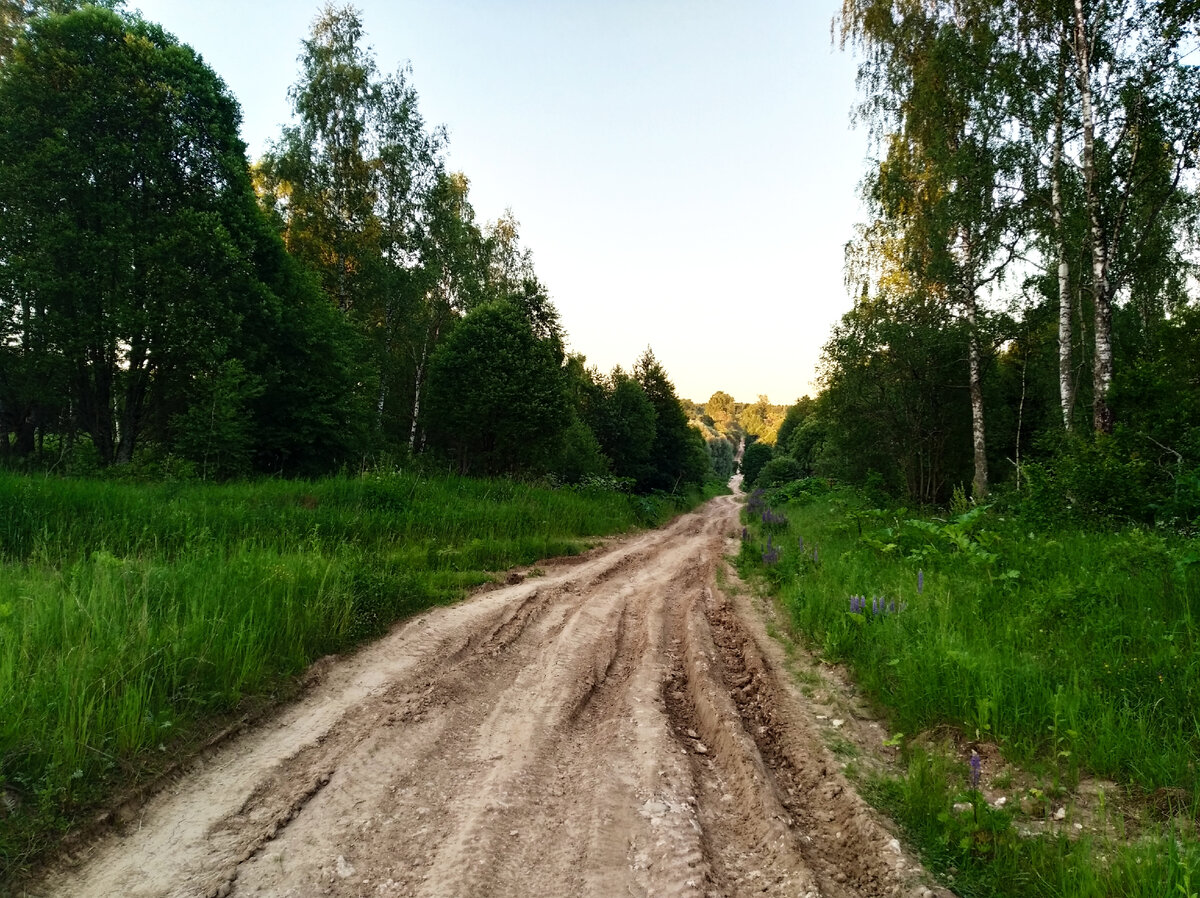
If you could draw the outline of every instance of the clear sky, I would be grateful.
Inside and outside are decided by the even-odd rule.
[[[868,147],[864,129],[851,129],[855,59],[830,42],[836,0],[358,0],[369,42],[382,72],[409,61],[425,121],[449,129],[449,167],[467,173],[478,220],[492,220],[511,207],[539,274],[560,310],[572,347],[605,371],[618,363],[628,367],[649,344],[683,396],[702,403],[719,388],[746,402],[763,392],[779,404],[811,391],[816,365],[831,326],[851,306],[842,279],[843,247],[862,214],[857,191]],[[200,53],[243,105],[243,135],[255,159],[291,115],[286,93],[298,74],[296,58],[320,3],[293,0],[126,0]]]

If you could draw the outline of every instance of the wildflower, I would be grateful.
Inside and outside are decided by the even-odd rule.
[[[981,759],[977,751],[972,750],[970,762],[971,776],[971,785],[973,789],[978,789],[981,777]]]
[[[923,591],[924,578],[923,573],[923,569],[919,569],[918,573],[917,584],[917,591],[920,595]]]
[[[887,610],[888,613],[896,613],[896,604],[894,600],[893,600],[888,603]]]
[[[878,597],[873,597],[872,604],[872,614],[877,616],[880,612],[881,602]]]
[[[749,537],[747,528],[743,526],[742,533],[741,537],[743,541],[747,541]]]
[[[804,550],[804,541],[802,536],[798,536],[798,546],[800,551],[803,552]]]

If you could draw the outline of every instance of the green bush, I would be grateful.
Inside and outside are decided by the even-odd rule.
[[[803,468],[794,458],[785,455],[773,458],[762,467],[754,482],[755,487],[767,489],[783,485],[802,478],[804,474]]]
[[[761,470],[773,458],[773,452],[770,446],[759,441],[755,441],[750,443],[745,447],[741,464],[744,482],[748,484],[754,484]]]

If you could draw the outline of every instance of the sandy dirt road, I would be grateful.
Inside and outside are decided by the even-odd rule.
[[[40,896],[379,896],[927,896],[926,878],[855,794],[820,740],[804,701],[771,659],[774,647],[746,601],[722,594],[716,576],[723,554],[736,548],[738,499],[727,495],[661,529],[620,541],[570,563],[544,565],[544,574],[423,614],[357,654],[323,666],[302,699],[269,722],[225,744],[149,802],[133,819],[32,892]]]

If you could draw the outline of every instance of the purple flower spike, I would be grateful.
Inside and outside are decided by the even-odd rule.
[[[920,595],[923,591],[924,578],[923,574],[923,570],[919,569],[918,573],[917,584],[917,591]]]
[[[888,613],[896,613],[896,604],[894,600],[893,600],[888,603],[887,609]]]
[[[742,532],[742,540],[745,541],[748,539],[748,531],[746,527],[743,527]]]
[[[977,752],[973,750],[970,761],[971,777],[971,785],[973,789],[978,789],[981,777],[981,759]]]

